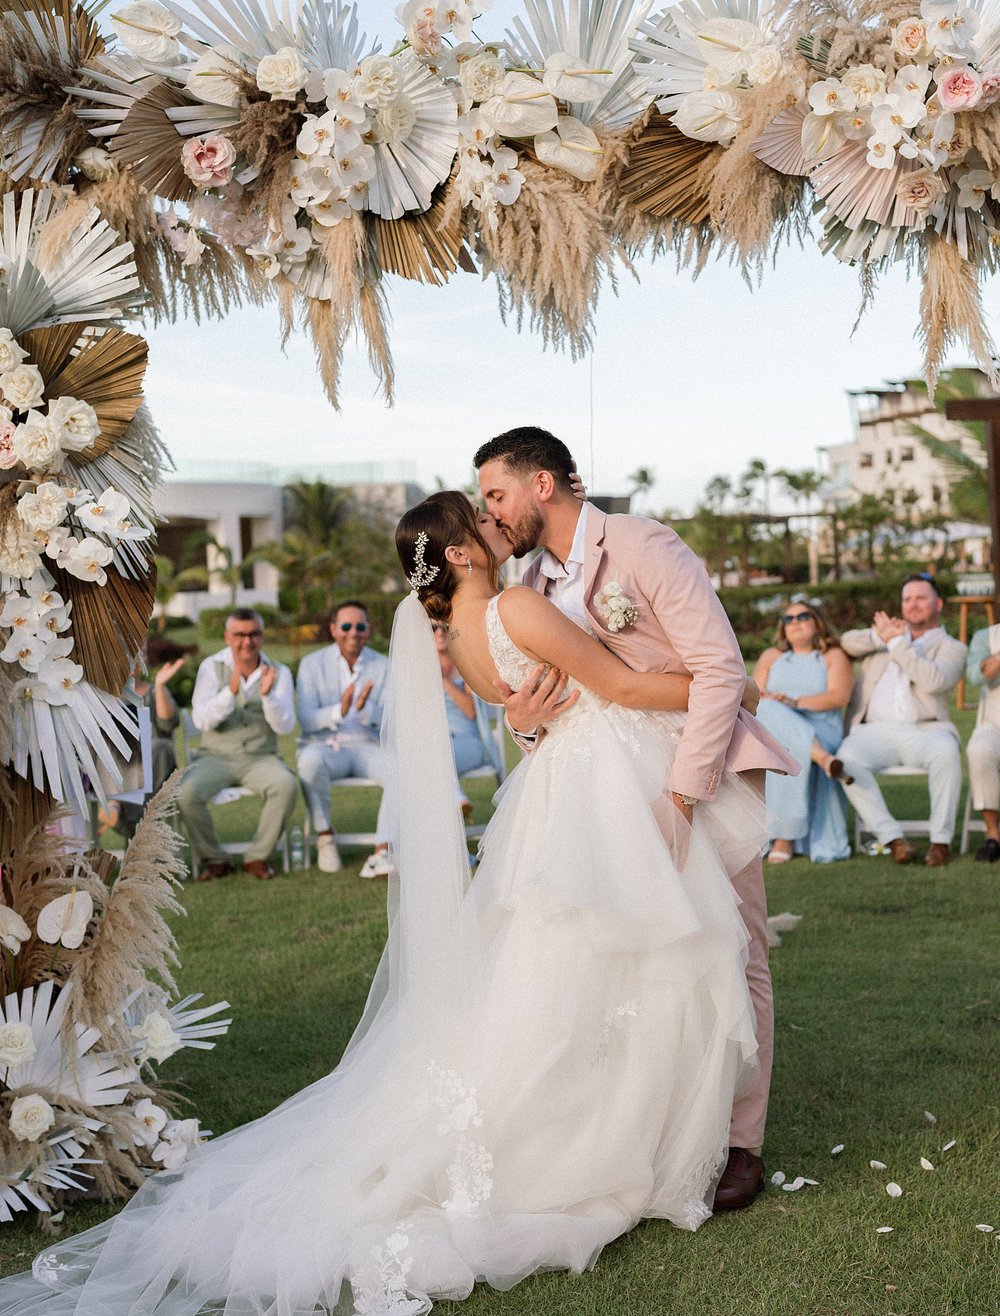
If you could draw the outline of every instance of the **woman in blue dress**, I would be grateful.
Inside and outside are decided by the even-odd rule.
[[[784,863],[796,854],[806,854],[814,862],[822,863],[849,857],[845,799],[836,782],[851,783],[836,752],[843,737],[843,713],[854,685],[851,664],[817,605],[802,596],[795,596],[780,618],[773,646],[764,652],[752,673],[762,692],[757,717],[807,770],[792,778],[767,773],[766,788],[767,824],[771,845],[768,862]]]

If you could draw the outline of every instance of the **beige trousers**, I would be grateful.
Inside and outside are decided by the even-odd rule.
[[[1000,811],[1000,728],[985,723],[974,730],[968,743],[967,752],[970,786],[973,808],[978,811],[987,810]]]

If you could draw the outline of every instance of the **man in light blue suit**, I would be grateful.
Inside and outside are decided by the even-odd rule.
[[[379,739],[388,664],[387,658],[367,647],[371,626],[365,605],[351,599],[335,607],[329,625],[333,645],[303,657],[297,676],[297,698],[301,735],[296,758],[312,826],[317,834],[317,861],[321,872],[338,872],[342,865],[331,822],[331,790],[333,781],[350,776],[369,777],[383,783],[383,754]],[[380,809],[375,853],[368,858],[360,873],[364,877],[388,876],[388,857]]]

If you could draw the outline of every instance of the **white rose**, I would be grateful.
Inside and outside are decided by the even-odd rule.
[[[380,141],[388,146],[395,147],[400,145],[408,139],[416,124],[416,111],[407,97],[401,97],[390,105],[379,111],[376,116],[376,130]]]
[[[925,24],[917,18],[903,20],[892,32],[892,49],[907,60],[917,61],[930,58],[933,52],[927,38],[927,30]]]
[[[90,180],[97,182],[106,181],[118,176],[119,170],[116,162],[108,151],[99,147],[88,147],[79,154],[74,161],[74,166]]]
[[[63,464],[63,455],[59,432],[48,417],[31,409],[25,422],[19,425],[15,431],[12,442],[19,461],[30,471],[59,471]]]
[[[782,72],[782,58],[779,48],[773,44],[748,50],[745,66],[747,77],[752,85],[764,85],[773,81]]]
[[[361,61],[355,87],[357,96],[372,108],[382,109],[391,104],[399,94],[400,88],[399,72],[396,63],[388,57],[380,55],[372,55]]]
[[[28,354],[17,342],[14,338],[10,328],[0,327],[0,372],[11,371],[18,367]]]
[[[284,100],[295,101],[297,92],[304,86],[308,73],[302,57],[296,47],[282,47],[274,54],[261,58],[256,71],[256,82],[259,89],[270,94],[271,100]]]
[[[24,411],[36,406],[42,401],[44,394],[44,381],[38,368],[32,365],[18,364],[0,374],[0,392],[15,410]]]
[[[40,1095],[33,1093],[16,1098],[12,1104],[9,1121],[10,1132],[16,1137],[25,1141],[34,1142],[43,1136],[55,1123],[55,1111]]]
[[[854,94],[857,106],[861,107],[871,105],[876,95],[885,91],[887,80],[885,72],[869,64],[848,68],[841,78],[842,85],[850,89]]]
[[[0,572],[16,579],[30,579],[42,567],[42,558],[27,541],[18,534],[12,532],[12,523],[9,523],[0,543]]]
[[[159,62],[172,58],[178,51],[177,35],[181,28],[181,22],[164,6],[154,0],[138,0],[138,2],[125,6],[110,16],[112,25],[119,39],[126,48],[142,59]]]
[[[482,102],[500,93],[504,75],[504,68],[495,55],[484,53],[464,62],[459,68],[459,78],[463,91],[471,100]]]
[[[65,452],[81,452],[91,447],[100,434],[100,424],[94,408],[84,401],[70,396],[63,396],[50,403],[48,409],[48,418],[59,434],[60,445]]]
[[[694,140],[729,144],[738,130],[742,116],[739,98],[731,92],[720,91],[716,92],[691,92],[683,96],[674,115],[674,123],[678,130]]]
[[[27,1024],[8,1022],[0,1026],[0,1063],[13,1068],[28,1063],[35,1057],[36,1049],[31,1028]]]
[[[37,485],[34,491],[23,495],[18,501],[17,510],[21,521],[29,531],[50,530],[61,524],[65,517],[68,504],[62,489],[53,482],[47,481]]]
[[[161,1062],[167,1059],[183,1047],[183,1042],[171,1025],[169,1021],[162,1013],[154,1012],[146,1016],[142,1023],[133,1027],[129,1032],[142,1044],[135,1055],[140,1064],[149,1059]]]

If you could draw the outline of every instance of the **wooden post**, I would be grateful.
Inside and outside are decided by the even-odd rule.
[[[1000,395],[974,399],[953,399],[946,402],[945,412],[948,419],[983,422],[985,429],[985,443],[987,455],[987,480],[990,514],[991,546],[991,559],[994,581],[994,596],[1000,603],[1000,445]]]

